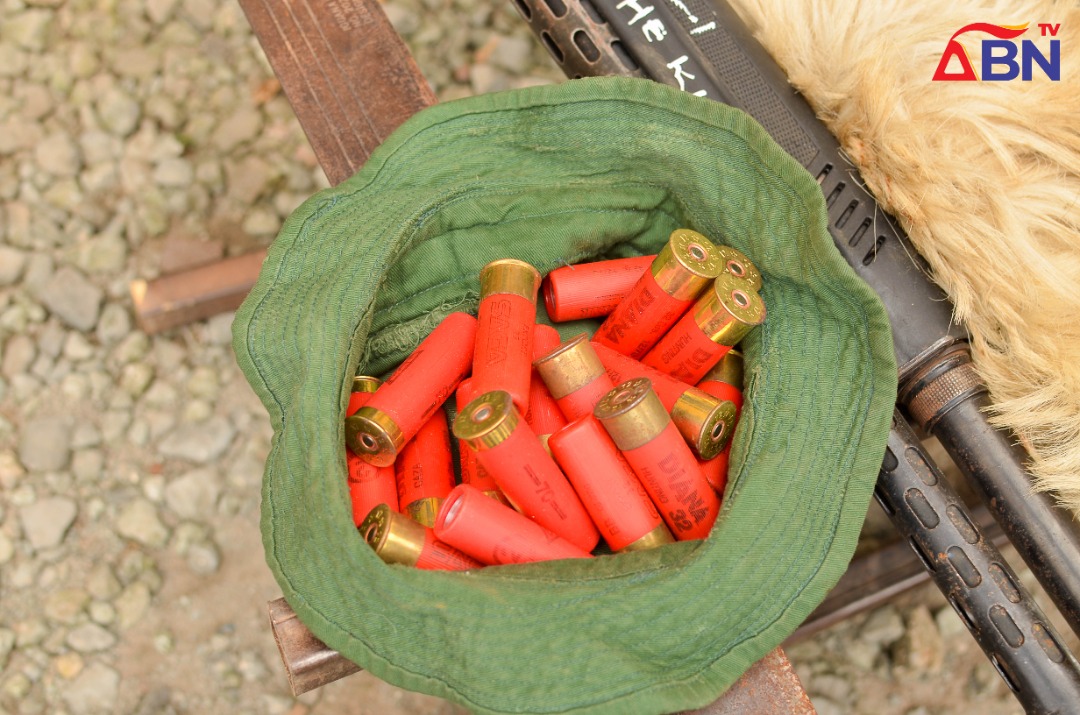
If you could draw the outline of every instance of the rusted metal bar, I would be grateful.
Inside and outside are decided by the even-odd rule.
[[[705,708],[684,712],[679,715],[745,715],[751,713],[789,713],[793,715],[811,715],[815,712],[806,693],[785,654],[779,647],[753,666],[719,699]],[[283,597],[268,602],[270,624],[286,670],[293,695],[297,696],[359,671],[360,667],[323,643],[304,626]]]
[[[153,334],[237,308],[249,292],[258,274],[267,252],[262,250],[161,277],[152,281],[136,280],[131,282],[130,289],[137,321],[141,329],[148,334]]]
[[[361,668],[324,644],[302,623],[283,597],[267,602],[270,624],[279,649],[293,695],[297,696],[361,670]]]

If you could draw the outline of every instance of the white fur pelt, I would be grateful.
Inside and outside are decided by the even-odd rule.
[[[834,133],[883,206],[898,217],[971,332],[975,365],[991,390],[995,422],[1013,428],[1032,454],[1037,488],[1051,491],[1080,516],[1080,31],[1080,7],[1073,3],[992,2],[921,0],[731,0],[733,4]],[[1031,82],[934,82],[930,81],[952,33],[973,22],[1031,26],[1025,35],[1048,53],[1037,23],[1060,23],[1061,80],[1052,83],[1036,65]],[[977,72],[981,34],[961,36]]]

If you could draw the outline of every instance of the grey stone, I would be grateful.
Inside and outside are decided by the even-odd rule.
[[[81,270],[93,274],[114,274],[122,271],[126,264],[128,253],[128,243],[118,235],[107,233],[81,243],[76,252],[76,263]]]
[[[172,481],[165,488],[165,501],[168,508],[180,517],[187,519],[204,520],[212,516],[222,488],[221,481],[216,473],[209,469],[195,469]]]
[[[899,641],[896,647],[895,661],[899,664],[909,667],[921,673],[935,673],[940,671],[944,663],[945,649],[943,640],[933,616],[925,605],[919,605],[912,610],[907,619],[907,627],[904,635]]]
[[[86,360],[94,356],[96,351],[95,347],[88,342],[82,333],[72,331],[67,334],[63,348],[63,354],[66,358],[75,362]]]
[[[8,15],[0,25],[0,36],[20,47],[35,52],[40,52],[45,49],[45,44],[47,35],[54,19],[54,13],[46,10],[25,10],[13,15]]]
[[[84,449],[75,452],[73,457],[71,470],[76,479],[84,483],[94,483],[101,477],[104,466],[104,456],[101,450],[95,449]]]
[[[122,586],[108,563],[99,562],[92,567],[86,581],[88,591],[94,597],[101,600],[108,600],[120,593]]]
[[[126,629],[137,622],[146,614],[151,604],[152,596],[149,586],[141,580],[128,586],[113,602],[117,612],[117,623],[121,629]]]
[[[261,130],[263,122],[261,114],[256,108],[241,108],[223,121],[214,131],[210,141],[220,152],[229,153],[238,146],[256,138]]]
[[[121,340],[131,332],[131,319],[127,309],[119,303],[107,303],[102,310],[96,330],[96,335],[101,344],[111,345]]]
[[[8,535],[4,531],[0,530],[0,567],[10,562],[14,555],[15,549],[14,544]],[[2,664],[0,664],[0,669],[2,669]]]
[[[159,185],[171,188],[182,188],[190,186],[194,180],[194,171],[190,163],[182,158],[172,158],[158,164],[153,173],[153,180]]]
[[[859,638],[865,642],[883,647],[887,647],[898,641],[904,634],[904,623],[897,609],[890,604],[874,611],[864,623],[859,633]]]
[[[18,281],[22,274],[27,262],[27,254],[15,248],[4,245],[0,245],[0,286],[8,286],[13,285]]]
[[[276,173],[271,165],[259,156],[251,155],[239,162],[226,162],[226,179],[228,196],[243,206],[251,205],[267,190]]]
[[[0,365],[0,373],[9,378],[28,371],[37,356],[37,346],[35,340],[26,334],[15,334],[3,345],[3,359]]]
[[[104,292],[85,278],[79,271],[65,266],[56,271],[40,291],[39,298],[48,309],[71,327],[84,331],[93,330],[97,323]]]
[[[222,455],[230,445],[235,434],[235,428],[226,418],[215,417],[198,424],[183,424],[170,435],[160,442],[159,450],[163,456],[183,459],[193,462],[203,464],[213,461]]]
[[[24,423],[21,429],[18,454],[21,463],[30,471],[54,471],[62,469],[67,465],[70,454],[70,440],[72,426],[68,418],[48,416],[35,418]]]
[[[118,88],[112,87],[97,101],[97,109],[98,117],[102,125],[112,134],[119,137],[125,137],[131,134],[137,127],[141,114],[141,109],[137,101]]]
[[[17,47],[12,43],[0,42],[0,77],[10,77],[22,75],[25,71],[29,61],[29,54]],[[4,134],[0,129],[0,135]]]
[[[501,37],[495,46],[488,60],[493,65],[516,75],[524,74],[529,68],[532,61],[530,56],[533,45],[533,40],[522,36],[516,35]]]
[[[16,637],[15,632],[8,628],[4,627],[0,627],[0,672],[5,669],[10,654],[15,647]]]
[[[276,212],[264,207],[255,207],[249,212],[242,225],[244,232],[252,236],[271,236],[277,233],[281,226],[281,221]]]
[[[207,342],[212,345],[231,345],[232,341],[232,327],[235,317],[235,311],[215,316],[207,321],[204,337]]]
[[[45,598],[43,613],[53,623],[59,623],[71,625],[76,623],[79,616],[84,610],[90,599],[89,594],[84,590],[77,588],[68,588],[53,592]]]
[[[160,548],[167,542],[169,533],[165,525],[161,522],[154,504],[145,499],[140,498],[130,502],[124,506],[116,520],[116,531],[120,535],[152,548]]]
[[[185,556],[188,566],[192,572],[201,575],[211,575],[219,570],[221,562],[221,555],[215,544],[209,542],[191,545]]]
[[[92,653],[110,649],[116,642],[116,637],[107,629],[95,623],[87,623],[69,632],[66,641],[69,646],[80,653]]]
[[[23,532],[30,544],[36,551],[57,546],[61,543],[68,529],[74,521],[78,511],[76,503],[67,497],[58,496],[43,499],[21,507],[19,513]]]
[[[134,362],[124,366],[120,379],[120,386],[129,394],[133,397],[138,397],[144,393],[154,378],[154,370],[152,366],[145,362]]]
[[[39,168],[56,177],[71,177],[77,175],[81,167],[81,159],[78,146],[67,133],[56,133],[47,137],[35,147],[35,160]]]
[[[146,5],[146,11],[147,15],[154,24],[159,26],[164,24],[171,18],[177,4],[177,0],[147,0]]]
[[[73,715],[91,715],[95,713],[112,712],[115,705],[121,677],[117,671],[100,662],[93,662],[78,675],[62,693]]]

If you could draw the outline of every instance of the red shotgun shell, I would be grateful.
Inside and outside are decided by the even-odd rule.
[[[470,485],[462,484],[455,488],[448,497],[435,525],[435,532],[438,538],[485,564],[492,565],[523,563],[568,558],[591,558],[591,554],[517,512],[487,497]]]
[[[469,447],[464,440],[458,439],[459,449],[461,482],[471,485],[482,491],[488,496],[510,505],[492,477],[477,460],[476,451]],[[473,388],[472,378],[467,378],[459,383],[456,393],[456,406],[458,415],[465,406],[478,395]]]
[[[674,425],[646,378],[638,378],[617,386],[597,406],[595,414],[640,479],[677,540],[706,538],[719,513],[720,500],[706,480],[696,459]]]
[[[432,527],[443,499],[455,487],[455,477],[452,460],[449,431],[445,416],[440,409],[420,429],[412,440],[407,443],[397,459],[395,467],[399,502],[402,512],[423,526]]]
[[[535,433],[544,441],[543,437],[554,433],[566,425],[567,421],[544,381],[533,366],[531,374],[528,411],[525,415],[526,421]],[[550,326],[538,323],[534,328],[533,351],[532,356],[534,360],[544,355],[557,347],[561,341],[558,332]]]
[[[638,478],[600,423],[591,415],[585,415],[551,436],[549,445],[556,460],[574,487],[608,545],[614,551],[632,551],[652,548],[675,541]]]
[[[380,467],[392,464],[403,447],[443,403],[470,370],[477,327],[476,319],[465,313],[451,313],[433,330],[375,393],[370,402],[346,420],[345,428],[348,445],[360,457]]]
[[[700,298],[691,310],[651,349],[641,362],[694,385],[747,333],[765,320],[766,312],[765,306],[758,292],[748,289],[745,282],[725,273],[716,280],[712,289]]]
[[[591,415],[596,403],[615,386],[584,332],[535,360],[534,365],[567,420],[574,420],[585,415]]]
[[[533,328],[535,323],[537,291],[541,280],[539,272],[530,264],[514,259],[502,259],[486,264],[480,273],[480,302],[478,312],[478,325],[473,362],[473,377],[476,389],[481,393],[499,389],[509,392],[520,411],[527,412],[531,374]]]
[[[696,299],[723,270],[724,266],[714,245],[700,233],[687,229],[678,229],[670,235],[667,243],[646,272],[598,329],[593,340],[639,360],[690,307]]]
[[[649,268],[656,256],[650,255],[585,263],[566,266],[551,271],[544,280],[542,290],[546,310],[551,321],[559,322],[604,316],[610,314]]]
[[[346,446],[348,481],[354,524],[359,525],[374,506],[385,503],[393,510],[398,510],[398,498],[393,466],[378,467],[361,459]],[[346,415],[348,417],[365,405],[382,382],[373,377],[358,376],[354,378]]]
[[[735,425],[737,424],[743,402],[742,386],[743,382],[743,356],[739,351],[732,349],[712,368],[698,384],[698,388],[720,399],[731,401],[736,406]],[[727,483],[731,446],[730,440],[718,456],[701,464],[707,479],[717,493],[722,495]]]
[[[492,391],[481,395],[469,403],[456,418],[453,428],[455,436],[466,441],[477,452],[479,461],[493,477],[510,502],[527,516],[585,551],[592,551],[599,539],[599,534],[574,490],[515,407],[508,392]]]
[[[633,378],[647,378],[678,430],[697,456],[707,460],[719,454],[729,440],[734,425],[735,407],[731,402],[719,400],[705,392],[608,348],[594,343],[593,347],[604,365],[613,383],[620,384]]]
[[[391,564],[401,564],[427,570],[465,570],[483,567],[482,563],[435,537],[433,529],[421,525],[381,504],[375,507],[358,527],[358,531],[384,562]]]

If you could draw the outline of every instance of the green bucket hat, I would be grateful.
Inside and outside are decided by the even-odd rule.
[[[732,108],[644,80],[603,77],[476,97],[428,108],[399,127],[354,177],[309,199],[287,220],[233,326],[236,358],[270,415],[275,433],[263,480],[262,530],[267,562],[299,618],[325,643],[389,683],[449,699],[480,713],[664,713],[706,705],[795,630],[838,580],[851,557],[884,452],[895,398],[896,372],[890,329],[880,301],[846,264],[831,242],[821,188],[750,117]],[[452,573],[385,565],[353,527],[346,479],[343,420],[353,375],[390,372],[450,311],[477,311],[479,269],[492,259],[512,257],[530,262],[543,273],[576,262],[655,253],[677,227],[689,227],[745,253],[763,272],[768,319],[745,339],[746,402],[735,437],[724,508],[709,538],[635,553]],[[590,327],[577,323],[558,326],[565,338]]]

